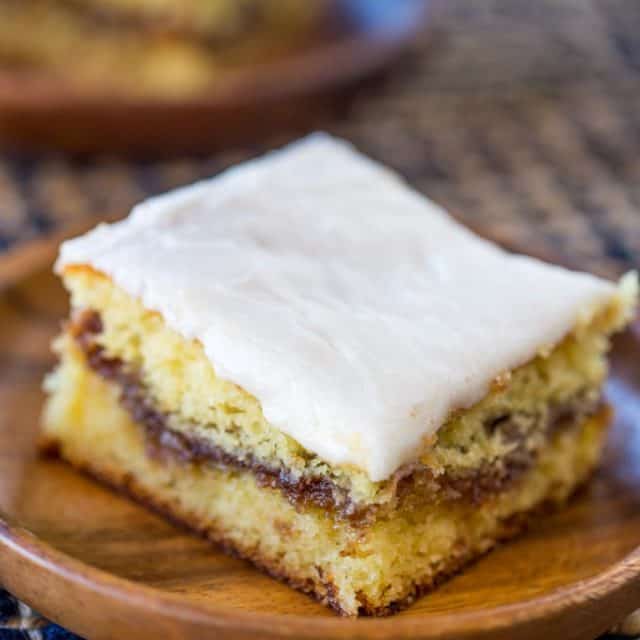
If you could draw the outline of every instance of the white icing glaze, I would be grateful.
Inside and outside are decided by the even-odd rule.
[[[129,294],[140,298],[146,307],[161,312],[167,324],[187,338],[199,338],[218,375],[239,384],[260,400],[266,419],[310,450],[333,464],[352,464],[365,470],[373,482],[388,478],[400,465],[415,458],[425,437],[434,433],[453,409],[467,407],[484,397],[494,377],[531,359],[542,347],[554,345],[571,329],[580,313],[610,299],[614,285],[589,275],[571,272],[526,257],[511,255],[466,230],[430,201],[409,188],[398,176],[359,154],[348,144],[318,133],[285,149],[227,171],[218,177],[139,204],[128,219],[113,225],[102,225],[83,237],[64,243],[56,269],[75,263],[88,264],[106,273]]]

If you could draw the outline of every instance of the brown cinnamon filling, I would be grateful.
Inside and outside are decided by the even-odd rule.
[[[377,507],[373,505],[359,505],[351,499],[348,490],[335,484],[329,478],[309,475],[296,476],[285,469],[269,467],[249,454],[232,454],[196,435],[188,435],[171,428],[169,415],[157,409],[137,374],[128,370],[123,360],[108,357],[94,338],[103,331],[100,315],[93,311],[85,311],[74,318],[69,328],[70,333],[85,354],[89,366],[102,377],[120,387],[120,402],[136,423],[144,429],[148,454],[159,460],[172,459],[191,464],[208,464],[223,468],[251,470],[260,485],[281,490],[295,506],[314,506],[334,512],[337,516],[361,521],[373,515]],[[454,475],[446,473],[436,478],[426,466],[418,465],[399,473],[396,488],[396,496],[400,501],[415,494],[421,499],[460,499],[476,503],[507,488],[532,466],[537,454],[526,446],[527,435],[518,428],[511,416],[505,415],[495,418],[484,427],[490,432],[500,430],[505,441],[515,443],[515,448],[493,465]],[[554,407],[549,412],[543,430],[546,439],[559,430],[571,428],[583,418],[597,411],[598,402],[584,397],[576,397],[570,402]]]

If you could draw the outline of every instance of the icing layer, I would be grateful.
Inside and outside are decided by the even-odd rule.
[[[259,399],[266,419],[331,464],[352,464],[366,471],[371,480],[380,481],[417,456],[425,440],[439,428],[452,410],[467,407],[482,399],[496,375],[520,365],[561,340],[582,313],[606,302],[616,289],[607,281],[508,253],[471,233],[391,172],[358,153],[348,144],[318,133],[288,147],[232,169],[215,178],[141,203],[124,222],[99,226],[84,236],[64,243],[56,267],[60,273],[69,264],[87,264],[109,275],[117,285],[163,315],[167,324],[185,337],[200,340],[218,375],[239,385]]]

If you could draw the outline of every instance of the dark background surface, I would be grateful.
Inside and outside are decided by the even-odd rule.
[[[435,26],[386,75],[364,83],[331,103],[309,123],[309,129],[320,128],[348,138],[366,152],[399,170],[409,181],[469,225],[511,247],[612,277],[640,264],[640,2],[633,0],[450,0],[442,4]],[[51,152],[37,156],[6,150],[0,153],[0,277],[9,259],[38,238],[95,223],[99,218],[123,216],[131,205],[143,197],[212,174],[229,165],[289,139],[291,135],[281,131],[249,148],[236,149],[208,157],[184,157],[162,161],[134,161],[110,157],[75,159]],[[21,619],[19,607],[0,592],[0,626]],[[30,637],[57,638],[62,631],[51,626]],[[22,631],[0,631],[0,640],[21,637]]]

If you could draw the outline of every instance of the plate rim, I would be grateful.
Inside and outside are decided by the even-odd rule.
[[[422,616],[348,619],[350,618],[225,611],[218,606],[208,606],[182,602],[179,595],[121,577],[85,563],[58,549],[22,527],[0,511],[0,571],[6,586],[20,598],[30,601],[28,589],[23,589],[19,580],[7,579],[7,567],[14,569],[20,562],[33,577],[35,572],[58,582],[47,592],[62,593],[69,584],[124,605],[156,615],[160,613],[165,620],[192,622],[210,630],[255,634],[265,638],[342,638],[363,635],[372,640],[395,638],[409,638],[426,640],[485,636],[500,637],[501,631],[510,634],[573,613],[578,617],[589,618],[588,611],[595,607],[599,609],[597,633],[615,624],[637,607],[640,590],[640,545],[607,569],[571,585],[560,587],[548,593],[518,602],[464,612],[428,614]],[[603,624],[603,611],[606,607],[608,621]],[[426,619],[429,623],[428,628],[423,625]]]

